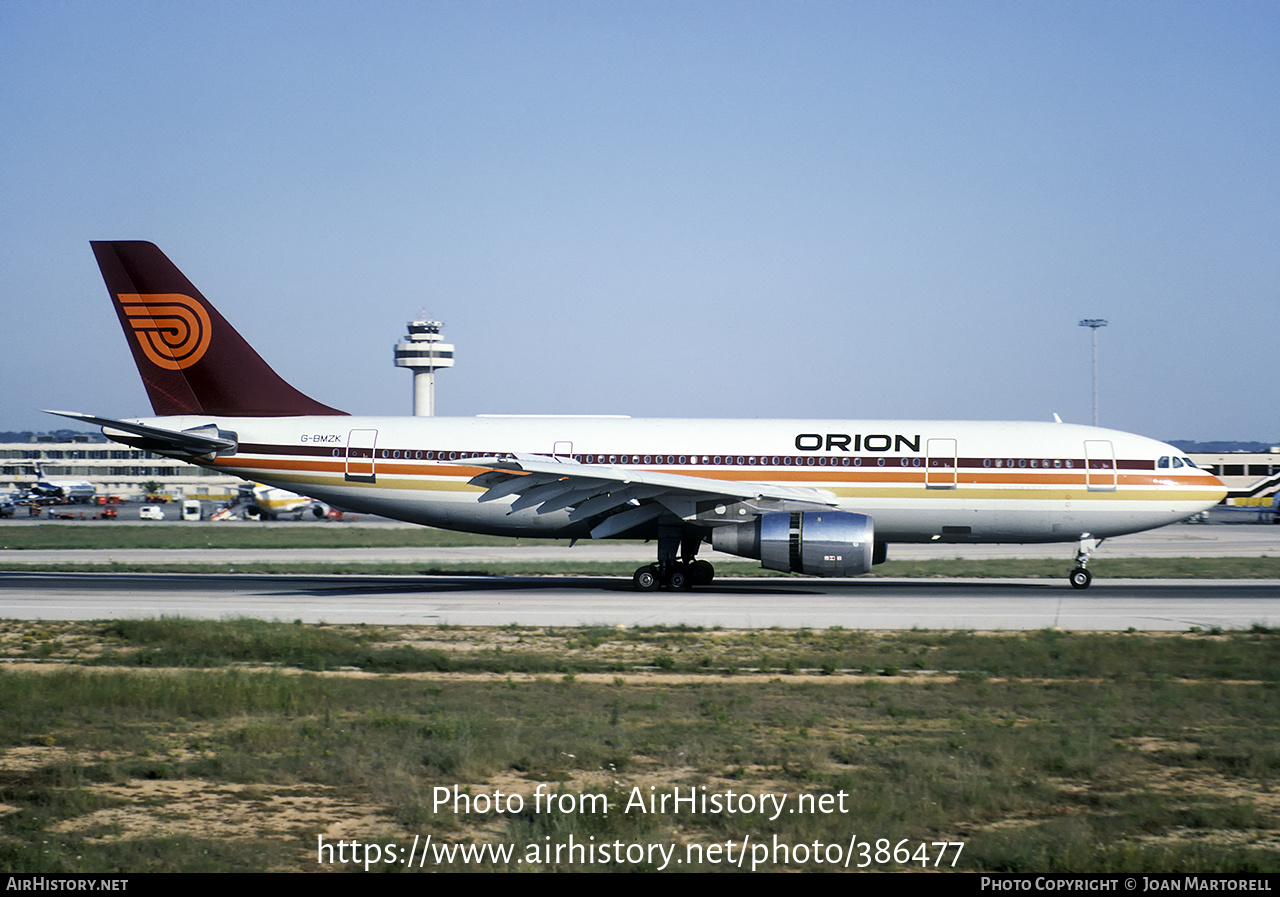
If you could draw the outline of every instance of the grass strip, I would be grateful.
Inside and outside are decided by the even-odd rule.
[[[567,545],[567,540],[541,539],[518,539],[462,533],[428,527],[380,526],[236,522],[223,524],[209,522],[197,523],[169,523],[114,525],[63,523],[0,525],[0,550],[168,549],[237,548],[246,549],[400,547],[431,547],[549,545]]]

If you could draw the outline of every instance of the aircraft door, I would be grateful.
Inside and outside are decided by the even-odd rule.
[[[1086,457],[1086,479],[1088,491],[1117,491],[1117,469],[1113,444],[1110,440],[1085,440],[1084,444]]]
[[[926,487],[932,489],[957,489],[958,467],[957,441],[952,438],[928,438],[926,446]]]
[[[553,457],[559,460],[572,459],[573,445],[572,441],[556,441],[553,446]]]
[[[349,432],[347,444],[345,478],[349,482],[357,482],[372,483],[376,482],[375,460],[376,443],[378,431],[374,429],[354,429]]]

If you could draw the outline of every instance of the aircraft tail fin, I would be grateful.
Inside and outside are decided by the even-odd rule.
[[[258,417],[346,414],[305,396],[279,376],[154,244],[141,241],[90,242],[156,415],[199,414]]]

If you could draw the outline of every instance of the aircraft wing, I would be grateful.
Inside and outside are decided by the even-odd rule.
[[[131,422],[98,417],[84,413],[48,410],[49,413],[100,426],[107,437],[115,441],[160,454],[183,456],[211,456],[223,451],[236,449],[237,442],[212,426],[192,430],[178,431],[148,426]]]
[[[515,495],[509,514],[534,507],[538,515],[568,509],[570,521],[597,520],[591,531],[592,538],[607,538],[657,518],[665,512],[685,520],[711,526],[745,523],[764,513],[827,508],[837,505],[834,494],[824,490],[734,481],[658,472],[617,465],[586,464],[571,460],[518,454],[501,458],[471,459],[468,465],[492,468],[469,481],[487,490],[478,500],[485,503]]]

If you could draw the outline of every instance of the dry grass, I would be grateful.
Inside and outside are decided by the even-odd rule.
[[[791,842],[846,843],[850,835],[966,842],[960,869],[987,870],[1275,871],[1280,864],[1280,705],[1275,674],[1280,639],[1269,632],[1165,635],[915,633],[392,627],[314,627],[246,622],[141,621],[135,624],[0,624],[0,788],[0,867],[17,871],[316,870],[316,838],[408,845],[415,837],[523,845],[568,839],[676,844],[711,844],[777,836]],[[846,814],[768,817],[694,813],[582,815],[522,813],[458,815],[432,805],[435,786],[532,796],[540,783],[566,793],[606,793],[621,802],[632,788],[702,787],[711,792],[850,795]],[[417,653],[451,668],[382,672],[340,662],[353,653],[376,669],[390,656],[411,667]],[[198,670],[167,663],[185,642]],[[314,664],[311,670],[271,662],[292,652]],[[540,868],[586,868],[580,862]]]

